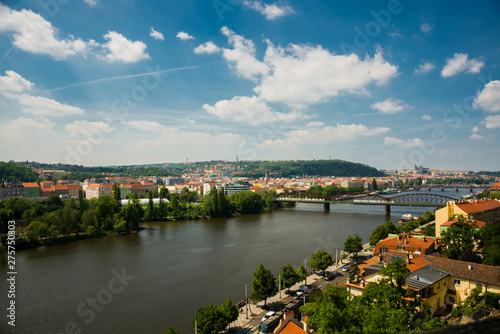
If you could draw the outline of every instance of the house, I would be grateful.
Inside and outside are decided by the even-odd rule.
[[[69,190],[68,185],[53,185],[52,188],[54,189],[54,193],[59,196],[62,197],[68,198],[69,196]]]
[[[472,219],[464,222],[467,223],[470,225],[474,224],[478,227],[476,229],[478,230],[487,225],[485,224],[487,223],[478,220]],[[449,227],[458,222],[458,220],[453,220],[442,224],[440,228],[440,235],[449,228]]]
[[[40,197],[48,197],[53,194],[54,194],[54,189],[51,187],[47,188],[40,188]]]
[[[493,185],[489,188],[490,192],[495,193],[500,193],[500,182],[497,183]]]
[[[24,188],[24,197],[27,198],[35,198],[40,196],[40,188],[37,182],[23,182],[22,184]]]
[[[436,249],[436,239],[425,236],[417,235],[413,235],[410,233],[404,233],[399,235],[390,235],[385,239],[378,242],[375,247],[374,251],[374,255],[384,254],[392,250],[398,250],[417,255],[430,254],[434,253]]]
[[[144,182],[142,183],[146,192],[150,192],[154,191],[155,188],[152,182],[148,182],[144,183]]]
[[[69,184],[68,186],[67,184],[68,190],[68,194],[69,198],[78,199],[79,191],[83,189],[79,185]]]
[[[40,188],[53,188],[51,187],[55,184],[51,181],[41,181],[40,184]]]
[[[3,199],[7,199],[13,197],[24,197],[24,188],[22,184],[20,183],[4,183],[0,185],[0,200]]]
[[[146,193],[146,190],[143,184],[138,182],[136,182],[130,184],[131,190],[131,195],[136,194],[140,197],[145,197]]]
[[[97,198],[102,195],[112,195],[112,185],[110,184],[90,184],[85,191],[86,195],[86,199]]]
[[[131,193],[131,186],[128,184],[122,184],[119,186],[120,192],[120,198],[123,199],[127,199],[128,197]]]
[[[500,201],[496,200],[481,200],[477,201],[449,201],[446,206],[436,211],[436,222],[435,226],[436,232],[436,237],[441,238],[441,225],[449,221],[455,215],[463,215],[466,217],[470,217],[486,223],[486,225],[490,225],[500,223]]]

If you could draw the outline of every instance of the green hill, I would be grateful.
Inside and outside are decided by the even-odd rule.
[[[12,163],[0,162],[0,181],[17,182],[35,182],[39,177],[37,173],[27,167]]]

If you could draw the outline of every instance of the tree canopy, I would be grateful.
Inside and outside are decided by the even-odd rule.
[[[476,224],[472,220],[461,215],[458,215],[453,218],[456,218],[457,222],[448,227],[446,230],[441,233],[441,238],[440,245],[442,248],[442,253],[448,258],[463,261],[481,263],[481,257],[478,255],[477,250],[481,242],[481,235]]]
[[[265,300],[265,305],[267,302],[267,298],[272,296],[276,289],[276,278],[273,277],[271,270],[266,269],[261,263],[253,274],[255,278],[252,282],[252,298],[258,301]]]
[[[310,267],[315,270],[319,270],[323,272],[323,275],[326,269],[333,264],[333,260],[331,255],[325,251],[319,251],[312,255],[312,256],[309,263]]]

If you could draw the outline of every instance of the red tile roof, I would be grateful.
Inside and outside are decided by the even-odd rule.
[[[456,205],[461,209],[467,213],[470,214],[476,213],[480,213],[500,208],[500,202],[496,200],[488,200],[486,201],[479,201],[469,202],[457,203]]]
[[[475,224],[480,228],[484,227],[487,224],[484,222],[480,221],[472,219],[471,218],[470,222],[466,221],[466,223],[473,224]],[[453,221],[449,221],[442,224],[441,226],[450,226],[458,222],[458,220],[451,220]]]
[[[291,321],[288,321],[288,322],[283,328],[279,330],[276,334],[302,334],[307,333],[300,327],[296,324]]]
[[[500,182],[499,182],[495,184],[490,187],[490,191],[491,190],[499,191],[500,189]]]
[[[34,182],[24,182],[22,183],[25,188],[39,188],[39,187],[38,183]]]

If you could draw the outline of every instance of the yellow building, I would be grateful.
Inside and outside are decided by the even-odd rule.
[[[484,222],[489,225],[500,223],[500,201],[496,200],[486,200],[482,201],[448,201],[446,206],[436,211],[435,216],[435,222],[436,220],[435,229],[436,237],[441,238],[441,225],[451,220],[454,215],[463,215],[466,217],[473,217],[473,218]]]

